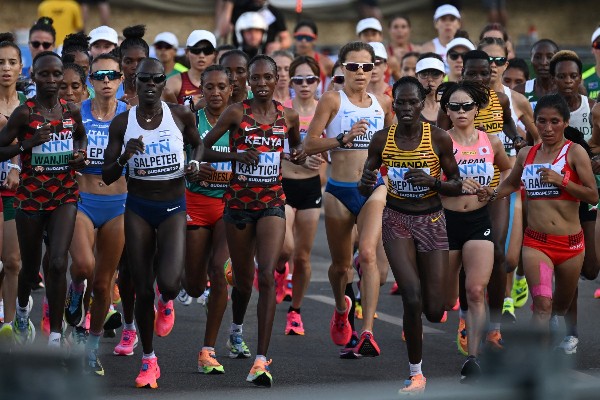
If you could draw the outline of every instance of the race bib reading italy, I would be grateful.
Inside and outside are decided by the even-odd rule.
[[[90,166],[102,166],[104,162],[104,155],[108,142],[108,128],[111,122],[104,122],[106,123],[88,124],[86,126],[86,131],[88,140],[87,157]]]

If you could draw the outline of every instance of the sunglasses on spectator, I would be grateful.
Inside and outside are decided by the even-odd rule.
[[[489,62],[492,63],[493,63],[500,67],[504,66],[507,62],[507,57],[489,57]]]
[[[104,81],[105,78],[108,78],[109,81],[112,81],[120,79],[122,77],[122,73],[118,71],[112,70],[100,70],[90,74],[90,79],[100,81]]]
[[[490,37],[485,37],[481,39],[480,44],[481,46],[482,44],[487,45],[496,44],[501,46],[505,46],[505,42],[502,38]]]
[[[166,81],[166,75],[164,74],[157,74],[151,75],[153,74],[146,74],[142,75],[137,73],[136,77],[140,82],[147,83],[151,80],[152,80],[154,84],[158,84],[162,83]]]
[[[211,46],[206,46],[204,47],[188,47],[189,52],[190,52],[195,55],[198,55],[202,53],[207,56],[210,55],[214,54],[215,50],[215,48]]]
[[[447,107],[450,111],[457,112],[462,108],[465,112],[467,112],[472,110],[476,107],[476,103],[473,101],[469,102],[465,102],[461,103],[448,102]]]
[[[422,79],[426,79],[430,77],[434,79],[436,79],[440,78],[443,74],[441,71],[433,69],[429,69],[427,70],[421,71],[417,73],[418,77]]]
[[[592,48],[599,50],[600,50],[600,41],[597,41],[592,44]]]
[[[311,85],[319,81],[319,77],[313,75],[311,76],[295,76],[290,78],[292,83],[297,85],[301,85],[305,82],[309,85]]]
[[[175,48],[171,45],[167,43],[163,42],[159,42],[155,44],[154,45],[155,49],[160,50],[167,50]]]
[[[375,66],[379,66],[387,62],[385,59],[376,59],[374,63]]]
[[[33,48],[38,48],[42,45],[43,49],[47,50],[54,44],[50,42],[31,41],[30,44]]]
[[[296,33],[295,35],[294,33],[294,38],[298,41],[305,41],[310,43],[316,40],[317,36],[309,33]]]
[[[449,58],[453,61],[457,61],[459,58],[463,59],[465,53],[453,52],[448,52],[448,58]]]
[[[365,72],[369,72],[373,70],[375,64],[373,63],[360,63],[349,62],[345,63],[341,63],[348,71],[355,72],[360,68]]]
[[[345,79],[344,75],[335,75],[334,77],[333,75],[332,81],[336,84],[344,84],[345,80]]]

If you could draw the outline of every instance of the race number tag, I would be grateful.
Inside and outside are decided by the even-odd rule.
[[[250,183],[269,184],[273,184],[277,182],[280,172],[280,152],[264,152],[259,154],[259,162],[255,165],[251,165],[238,162],[235,163],[235,172],[239,180]],[[244,151],[238,150],[238,154]]]
[[[548,198],[560,196],[560,188],[549,183],[541,182],[541,177],[538,171],[541,168],[549,168],[562,175],[562,167],[560,166],[552,165],[548,163],[542,164],[533,164],[525,165],[521,178],[529,197],[534,198]]]
[[[73,158],[73,133],[71,129],[64,129],[57,133],[52,133],[50,141],[32,148],[32,155],[31,164],[34,171],[42,173],[59,173],[69,170],[68,162]]]
[[[422,198],[430,189],[429,187],[417,186],[404,179],[405,172],[409,172],[410,168],[396,167],[388,167],[388,175],[390,191],[397,196],[407,198]],[[429,175],[430,173],[430,168],[417,168]]]
[[[344,113],[341,120],[341,130],[343,134],[348,134],[353,126],[361,120],[367,121],[368,125],[367,129],[365,133],[356,137],[349,148],[343,147],[337,150],[342,150],[346,149],[353,150],[366,150],[368,147],[375,132],[384,128],[384,115],[380,111],[381,115],[370,116],[366,117],[360,117],[356,111],[343,111]]]

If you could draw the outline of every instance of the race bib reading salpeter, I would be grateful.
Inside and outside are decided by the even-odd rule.
[[[59,173],[69,170],[68,162],[73,158],[73,131],[68,129],[64,129],[57,133],[51,133],[51,140],[47,142],[32,148],[32,153],[31,164],[34,171],[48,173]]]
[[[409,172],[410,168],[396,167],[388,167],[388,175],[390,191],[397,196],[407,198],[422,198],[430,189],[429,187],[421,186],[417,186],[404,179],[405,172]],[[418,168],[430,176],[430,168],[426,167],[427,168]]]
[[[239,162],[235,162],[235,173],[240,181],[244,181],[249,183],[270,184],[276,184],[280,173],[280,152],[264,152],[259,154],[259,162],[255,165],[250,165]],[[238,150],[238,154],[244,151]]]
[[[144,143],[145,149],[145,153],[140,155],[134,155],[131,160],[131,166],[135,176],[144,177],[149,177],[172,174],[176,172],[182,168],[183,162],[175,148],[172,150],[173,145],[169,139],[165,139],[152,143]]]

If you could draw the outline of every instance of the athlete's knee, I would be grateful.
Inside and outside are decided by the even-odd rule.
[[[428,321],[435,323],[441,322],[444,312],[445,312],[443,304],[437,302],[433,303],[425,304],[423,311]]]
[[[545,319],[549,319],[553,311],[552,298],[541,296],[537,296],[533,298],[533,310],[540,318]],[[562,315],[564,315],[564,311],[563,313]]]
[[[218,264],[219,265],[213,265],[212,268],[209,268],[208,275],[210,281],[211,287],[226,288],[227,284],[223,270],[223,266]]]
[[[50,256],[48,260],[48,272],[51,274],[62,274],[66,273],[68,266],[68,257],[65,255],[57,255],[53,256]]]
[[[310,253],[304,252],[299,252],[294,254],[294,270],[309,271],[310,271],[311,267],[310,260]]]
[[[5,274],[10,275],[18,275],[20,271],[21,267],[20,257],[16,257],[12,256],[8,257],[3,260],[3,269]]]
[[[261,292],[265,290],[273,289],[275,284],[274,279],[273,272],[270,270],[266,268],[259,268],[258,271],[258,279],[259,291],[262,291]]]
[[[485,287],[482,285],[473,285],[465,289],[467,290],[466,291],[467,297],[469,303],[479,303],[483,302],[484,298],[484,293]]]
[[[362,269],[369,268],[377,268],[376,260],[377,261],[376,253],[376,249],[370,246],[366,248],[360,248],[359,253],[360,264]]]
[[[333,274],[341,276],[345,276],[348,272],[348,270],[350,267],[351,260],[348,260],[348,263],[332,262],[329,268],[329,274]]]
[[[594,260],[595,261],[584,262],[581,272],[581,274],[585,279],[590,280],[594,280],[597,278],[600,271],[600,263]]]

